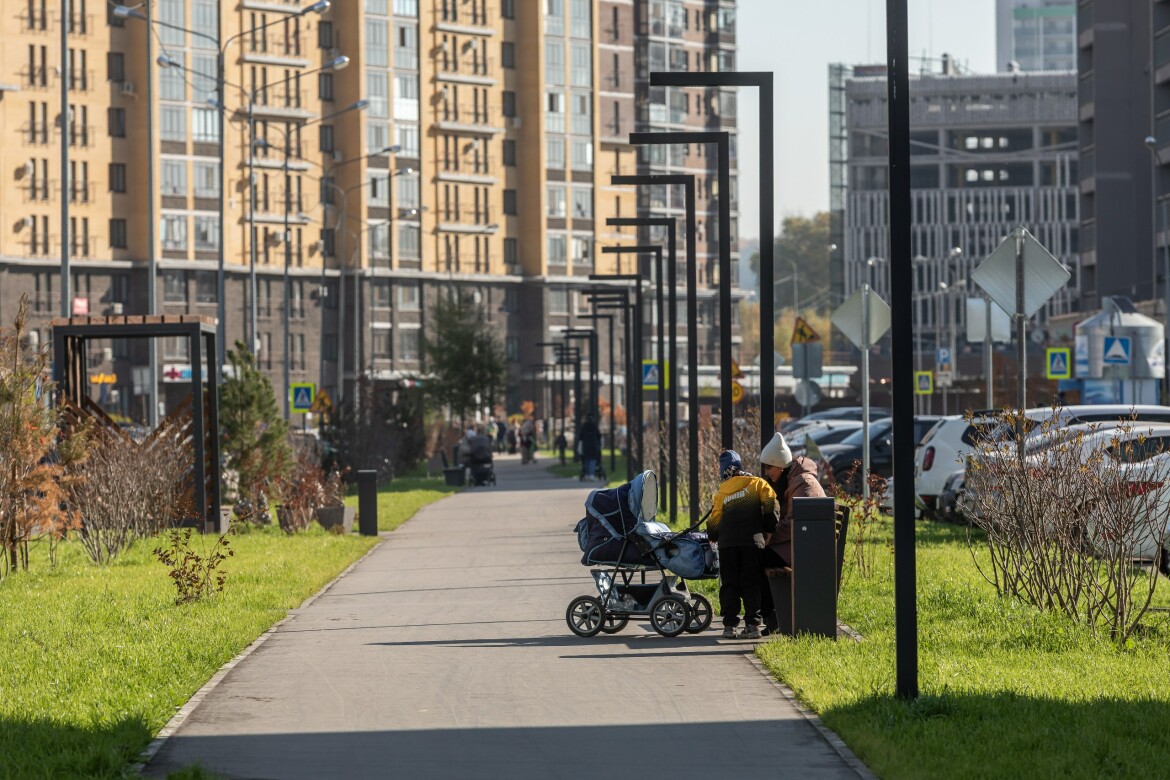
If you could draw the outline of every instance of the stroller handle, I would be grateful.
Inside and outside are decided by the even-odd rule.
[[[663,542],[672,541],[686,534],[697,530],[709,517],[713,511],[713,505],[697,522],[686,529],[677,532],[663,538]]]

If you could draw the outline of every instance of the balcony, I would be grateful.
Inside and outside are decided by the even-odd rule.
[[[40,180],[30,180],[27,185],[21,187],[22,199],[24,203],[43,202],[48,202],[55,199],[59,188],[59,183],[55,180]]]
[[[472,234],[490,234],[496,231],[489,229],[497,215],[497,210],[489,207],[484,207],[477,209],[470,207],[440,209],[438,215],[438,231],[445,232]]]
[[[49,123],[27,123],[21,126],[21,138],[26,145],[47,145],[50,140]]]
[[[495,61],[487,57],[469,58],[465,56],[457,64],[445,62],[437,63],[436,80],[440,82],[463,83],[479,85],[492,86],[498,82],[493,70]]]
[[[304,106],[308,105],[307,90],[278,90],[274,87],[270,93],[261,95],[252,108],[253,115],[257,117],[265,117],[283,119],[298,119],[305,120],[315,118],[316,114]]]
[[[39,32],[46,33],[54,30],[56,17],[52,13],[42,9],[36,9],[30,4],[19,15],[21,31],[35,33]]]
[[[440,31],[453,33],[491,36],[495,34],[495,30],[490,26],[492,14],[498,15],[498,10],[492,9],[490,15],[486,6],[482,6],[475,2],[471,3],[469,10],[460,10],[460,3],[451,0],[442,4],[437,14],[436,29]]]
[[[504,129],[500,118],[492,116],[493,112],[484,104],[464,104],[456,105],[446,104],[435,110],[437,124],[440,130],[484,134],[491,134],[502,133]]]
[[[241,59],[248,63],[277,65],[295,67],[307,67],[311,64],[304,54],[306,48],[302,46],[299,37],[289,41],[283,41],[275,39],[258,39],[250,42],[243,52]]]
[[[84,204],[94,202],[95,198],[95,184],[92,182],[86,182],[70,181],[69,185],[70,195],[70,202],[75,204],[79,203]]]
[[[71,13],[69,19],[68,31],[70,35],[87,36],[94,32],[94,19],[93,15],[75,13]]]
[[[91,125],[75,125],[71,124],[69,130],[69,145],[75,147],[89,147],[91,140],[95,140],[95,128]]]

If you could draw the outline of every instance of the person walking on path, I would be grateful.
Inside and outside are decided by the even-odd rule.
[[[579,454],[582,460],[584,476],[588,479],[593,479],[596,473],[597,466],[601,458],[601,437],[600,430],[592,413],[588,413],[578,432],[577,438]]]
[[[520,429],[520,446],[522,457],[522,464],[527,464],[530,462],[535,462],[535,450],[536,444],[535,423],[531,417],[526,417]]]
[[[792,557],[792,521],[793,499],[797,497],[824,497],[825,493],[817,477],[817,465],[812,459],[802,456],[794,457],[782,434],[777,432],[760,453],[761,472],[777,496],[780,517],[775,533],[761,554],[761,606],[767,631],[773,632],[778,628],[771,588],[767,578],[777,576],[790,576]]]
[[[736,639],[741,601],[746,625],[743,639],[757,639],[761,637],[761,552],[769,542],[777,524],[777,496],[767,481],[743,471],[741,457],[733,450],[723,450],[719,456],[720,483],[707,527],[710,540],[718,544],[720,567],[720,610],[724,625],[723,638]]]

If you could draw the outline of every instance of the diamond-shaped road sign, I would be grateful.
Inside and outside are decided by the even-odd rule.
[[[891,326],[891,310],[887,303],[873,290],[869,290],[869,344],[864,343],[863,314],[863,290],[859,288],[840,306],[831,315],[831,321],[853,344],[862,349],[873,346],[886,332]]]
[[[972,272],[971,278],[1005,311],[1030,317],[1060,289],[1067,283],[1071,275],[1068,269],[1062,264],[1030,233],[1024,227],[1018,227]],[[1017,245],[1022,251],[1024,291],[1023,311],[1017,311],[1016,288]]]

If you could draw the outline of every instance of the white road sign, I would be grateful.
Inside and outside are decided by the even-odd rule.
[[[998,246],[971,274],[971,278],[1005,311],[1030,317],[1037,311],[1060,289],[1067,283],[1071,275],[1068,269],[1062,264],[1030,233],[1024,227],[1019,227]],[[1024,304],[1022,312],[1017,311],[1016,280],[1017,241],[1022,241]]]

